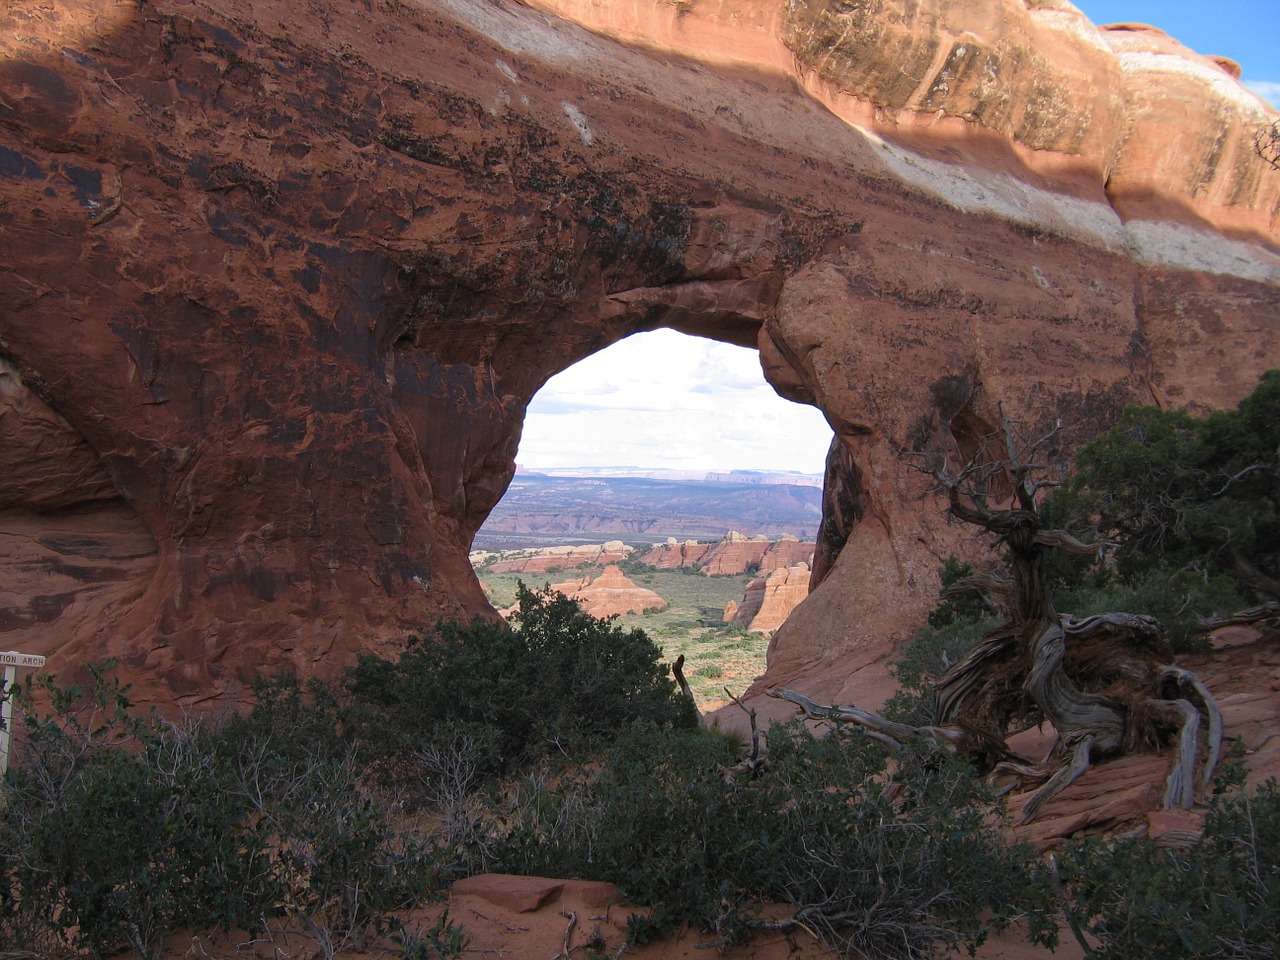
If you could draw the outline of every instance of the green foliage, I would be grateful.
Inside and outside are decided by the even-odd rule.
[[[468,625],[444,624],[431,634],[416,638],[396,662],[365,654],[349,675],[347,687],[354,704],[346,718],[354,737],[387,753],[407,753],[443,723],[462,723],[495,731],[498,747],[496,755],[507,769],[555,748],[565,751],[574,743],[610,736],[632,719],[647,719],[663,726],[689,727],[696,724],[696,714],[675,685],[657,647],[641,630],[626,630],[583,613],[577,604],[561,595],[533,593],[521,586],[514,626],[477,619]]]
[[[513,797],[507,813],[516,825],[501,852],[505,869],[535,873],[555,870],[617,882],[629,900],[653,907],[648,917],[634,917],[628,927],[634,943],[667,933],[679,922],[691,921],[731,942],[747,934],[760,903],[775,899],[794,904],[796,918],[848,952],[893,957],[925,956],[932,945],[980,944],[988,930],[1029,914],[1038,939],[1051,938],[1046,881],[1028,850],[1007,846],[986,818],[990,806],[966,768],[934,756],[905,757],[889,778],[886,754],[868,739],[816,738],[797,724],[772,729],[769,772],[744,782],[727,781],[719,767],[732,761],[724,739],[703,732],[665,731],[639,724],[624,732],[597,768],[551,786],[547,778],[530,778]]]
[[[1220,605],[1263,597],[1280,598],[1280,369],[1265,373],[1253,393],[1236,408],[1197,419],[1184,410],[1129,409],[1114,428],[1085,445],[1078,457],[1075,475],[1048,501],[1048,515],[1060,525],[1092,529],[1119,544],[1112,575],[1123,587],[1154,595],[1162,589],[1199,616],[1230,612]],[[1226,580],[1234,582],[1234,592],[1223,588]]]
[[[974,623],[983,623],[990,619],[990,612],[978,592],[971,590],[945,597],[928,616],[928,622],[931,627],[940,629],[959,622]],[[943,592],[974,573],[972,566],[951,554],[940,572],[940,587]]]
[[[1060,586],[1055,601],[1059,611],[1081,617],[1112,611],[1123,611],[1147,614],[1156,618],[1164,628],[1166,638],[1175,652],[1205,652],[1209,647],[1201,617],[1215,614],[1223,614],[1247,606],[1233,578],[1220,574],[1209,578],[1191,569],[1175,569],[1163,564],[1156,564],[1126,578],[1114,577],[1103,571]]]
[[[245,821],[248,808],[245,798],[229,788],[228,771],[210,748],[210,735],[198,727],[177,727],[130,716],[127,690],[102,670],[92,670],[93,688],[59,688],[46,678],[36,687],[53,706],[47,714],[32,709],[32,689],[20,698],[25,730],[21,761],[9,774],[0,829],[0,862],[9,886],[0,917],[0,930],[19,944],[39,924],[99,958],[127,945],[146,958],[159,957],[165,933],[174,926],[224,927],[251,923],[266,908],[272,889],[263,837]]]
[[[148,959],[160,956],[165,934],[176,927],[256,929],[280,917],[312,940],[321,954],[330,958],[345,945],[359,945],[392,909],[408,905],[445,882],[440,856],[425,843],[392,828],[386,811],[364,785],[353,749],[336,734],[337,703],[328,687],[316,683],[309,698],[290,680],[260,683],[260,708],[221,727],[195,723],[177,725],[134,715],[124,687],[104,669],[91,668],[92,688],[60,687],[46,676],[18,699],[23,739],[17,762],[6,777],[0,821],[0,941],[41,954],[77,948],[99,958],[127,946]],[[46,712],[34,707],[37,698],[52,705]]]
[[[463,930],[452,923],[446,908],[428,928],[411,931],[402,924],[398,933],[392,935],[391,939],[400,948],[402,960],[460,960],[470,940]]]
[[[1064,871],[1078,914],[1101,944],[1095,954],[1103,960],[1124,960],[1138,956],[1158,956],[1167,960],[1271,960],[1280,954],[1280,791],[1273,779],[1252,795],[1219,796],[1211,802],[1203,837],[1187,850],[1165,850],[1148,839],[1090,840],[1070,848],[1063,858]]]

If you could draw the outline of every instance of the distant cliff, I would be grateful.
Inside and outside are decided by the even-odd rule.
[[[558,539],[624,539],[632,542],[671,537],[683,539],[713,539],[738,526],[755,535],[774,537],[784,535],[814,537],[821,517],[821,489],[814,486],[677,480],[631,477],[552,477],[521,473],[514,478],[503,500],[497,504],[477,534],[476,547],[486,549],[551,543]]]

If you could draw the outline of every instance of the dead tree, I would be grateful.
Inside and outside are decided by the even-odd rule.
[[[1255,152],[1273,168],[1280,169],[1280,120],[1262,126],[1255,132],[1254,139]]]
[[[1056,482],[1042,456],[1056,447],[1056,428],[1022,449],[1008,421],[1001,436],[991,438],[963,467],[955,468],[948,452],[935,453],[925,467],[947,500],[949,516],[991,533],[1007,558],[1008,575],[971,578],[953,586],[952,590],[981,588],[999,594],[1005,619],[934,684],[937,725],[920,728],[896,723],[855,707],[823,706],[787,688],[769,694],[793,702],[811,718],[855,724],[891,746],[916,737],[941,749],[969,754],[983,774],[1012,775],[1021,785],[1042,784],[1023,808],[1022,822],[1032,821],[1048,800],[1082,775],[1094,761],[1132,751],[1176,746],[1162,801],[1166,808],[1187,808],[1195,802],[1197,766],[1201,785],[1210,781],[1222,741],[1222,720],[1214,699],[1194,673],[1177,667],[1158,623],[1150,617],[1119,612],[1081,618],[1058,614],[1047,579],[1045,557],[1054,548],[1093,555],[1099,548],[1043,524],[1039,493]],[[1058,735],[1050,756],[1037,763],[1016,755],[1006,744],[1010,736],[1048,721]]]

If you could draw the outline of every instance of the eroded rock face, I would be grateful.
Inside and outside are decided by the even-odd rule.
[[[811,570],[807,563],[800,562],[790,567],[777,567],[765,577],[758,578],[747,584],[741,605],[732,602],[725,608],[724,619],[728,622],[742,625],[750,632],[770,633],[778,629],[808,595]]]
[[[970,446],[1003,412],[1027,422],[1062,416],[1075,444],[1135,400],[1219,406],[1237,401],[1280,352],[1280,178],[1247,150],[1250,131],[1273,115],[1220,65],[1151,30],[1098,30],[1063,0],[842,3],[742,0],[713,4],[458,1],[326,6],[323,16],[288,0],[37,0],[0,11],[0,244],[0,526],[8,568],[0,630],[65,673],[82,660],[119,656],[142,697],[189,703],[235,695],[255,670],[332,675],[363,649],[385,649],[424,621],[490,610],[466,560],[471,537],[510,481],[526,403],[553,373],[629,334],[662,326],[759,348],[765,374],[784,397],[821,406],[836,434],[812,595],[773,639],[771,678],[825,683],[911,627],[956,541],[900,453],[946,436]],[[16,545],[30,535],[58,542],[37,557]]]
[[[763,536],[748,538],[732,530],[726,537],[714,543],[700,543],[696,541],[677,542],[672,537],[666,544],[656,544],[640,558],[640,562],[662,569],[690,568],[699,570],[706,575],[736,575],[755,570],[763,574],[801,562],[808,564],[812,561],[815,545],[786,534],[774,542]]]
[[[542,573],[588,565],[614,564],[625,559],[633,553],[633,548],[621,541],[610,541],[603,544],[571,545],[546,548],[534,551],[520,551],[514,556],[503,556],[488,563],[488,569],[494,573],[513,572]]]
[[[585,577],[551,585],[550,589],[563,594],[577,602],[583,611],[597,618],[638,614],[663,608],[667,605],[667,601],[655,592],[638,586],[632,581],[615,565],[608,565],[597,578]]]

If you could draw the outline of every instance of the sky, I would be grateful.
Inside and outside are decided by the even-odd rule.
[[[633,336],[582,361],[548,381],[530,405],[517,461],[524,467],[625,466],[698,471],[745,469],[821,473],[832,432],[817,409],[781,399],[764,380],[757,351],[664,330]]]
[[[1280,105],[1280,0],[1070,0],[1096,24],[1135,22],[1156,26],[1198,53],[1228,57],[1241,64],[1243,83],[1275,105]]]
[[[549,381],[530,404],[518,461],[523,467],[628,466],[683,470],[753,469],[820,474],[832,433],[818,410],[780,399],[764,381],[756,351],[663,331],[633,336],[583,361]],[[1242,82],[1274,104],[1280,105],[1280,0],[1072,0],[1094,23],[1142,22],[1158,27],[1201,54],[1226,56],[1242,64]]]

